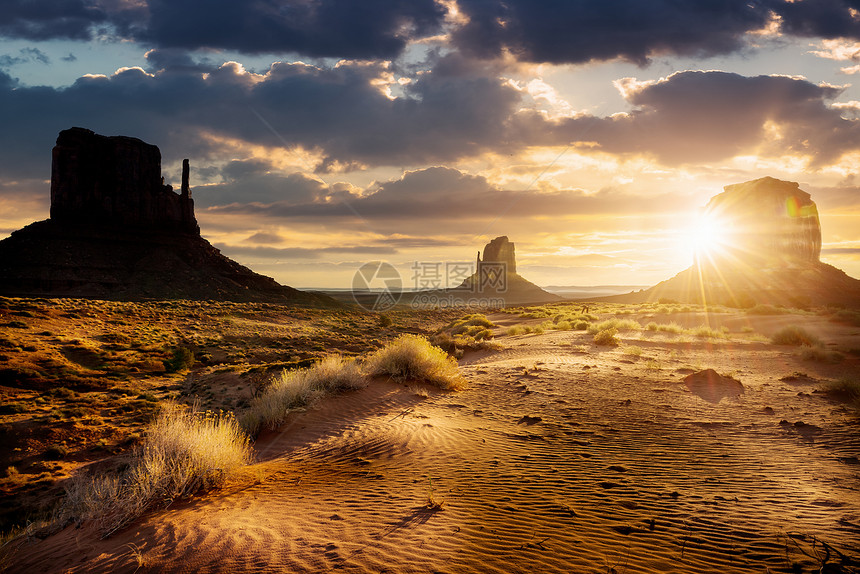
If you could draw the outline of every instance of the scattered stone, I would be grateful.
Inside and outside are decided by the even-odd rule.
[[[731,377],[721,375],[712,369],[706,369],[689,375],[684,378],[684,382],[691,392],[709,402],[718,403],[725,397],[736,398],[745,392],[742,383]]]
[[[537,416],[531,417],[533,416],[524,415],[516,424],[525,424],[529,426],[536,424],[542,421],[541,417]]]

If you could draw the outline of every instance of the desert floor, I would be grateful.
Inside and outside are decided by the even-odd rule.
[[[413,382],[405,385],[377,379],[366,389],[331,397],[305,411],[293,413],[287,425],[261,434],[255,445],[258,461],[222,489],[151,514],[104,541],[89,525],[71,526],[47,538],[23,537],[6,546],[9,572],[398,572],[817,572],[822,564],[843,562],[843,571],[856,571],[860,549],[860,429],[857,412],[819,391],[826,382],[859,375],[860,330],[811,313],[753,317],[738,310],[723,313],[625,314],[643,325],[651,321],[727,328],[727,339],[643,330],[621,331],[619,347],[596,346],[587,332],[547,330],[539,334],[507,335],[509,326],[542,323],[509,313],[491,313],[498,349],[467,352],[458,363],[470,386],[462,392],[444,393]],[[786,324],[800,324],[843,355],[839,361],[805,359],[796,347],[773,345],[766,338]],[[737,397],[690,391],[683,377],[708,367],[741,381],[745,392]]]

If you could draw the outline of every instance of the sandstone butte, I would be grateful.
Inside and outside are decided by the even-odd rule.
[[[324,295],[300,291],[277,283],[274,279],[256,273],[223,255],[200,235],[189,181],[190,163],[184,159],[180,194],[163,183],[160,148],[132,137],[99,135],[89,130],[77,127],[61,131],[52,153],[50,218],[24,227],[0,242],[0,295],[15,296],[77,297],[122,300],[168,299],[222,300],[241,302],[271,302],[317,305],[340,305]]]

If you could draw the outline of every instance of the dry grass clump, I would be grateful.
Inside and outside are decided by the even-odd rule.
[[[828,350],[820,347],[814,347],[804,346],[799,353],[800,358],[805,361],[810,361],[826,363],[839,363],[844,359],[844,355],[837,351]]]
[[[706,325],[702,325],[690,331],[695,336],[700,338],[717,339],[723,339],[727,338],[727,333],[723,330],[716,330]]]
[[[59,512],[61,520],[96,521],[103,536],[108,536],[149,510],[166,505],[175,499],[220,486],[228,476],[251,461],[252,453],[248,438],[230,412],[226,415],[195,412],[174,403],[166,403],[160,414],[148,429],[144,442],[133,454],[130,465],[120,476],[104,475],[73,480],[67,490],[67,495]]]
[[[588,326],[587,331],[592,334],[598,333],[606,330],[613,329],[617,331],[622,331],[641,330],[642,326],[636,320],[612,318],[598,323],[592,323]]]
[[[336,355],[331,355],[305,369],[283,370],[271,383],[263,394],[253,399],[249,409],[240,416],[242,425],[249,433],[254,434],[264,425],[275,428],[283,422],[289,412],[312,403],[326,394],[366,387],[367,382],[355,360]]]
[[[370,355],[364,363],[364,370],[369,375],[387,375],[396,380],[420,380],[446,390],[457,390],[463,387],[464,381],[458,370],[455,360],[441,349],[432,345],[428,340],[420,336],[405,334]]]
[[[782,345],[820,347],[822,343],[819,338],[813,335],[801,327],[794,325],[790,325],[778,331],[771,336],[771,341],[773,344]]]
[[[774,315],[787,314],[789,311],[784,308],[776,307],[772,305],[768,304],[758,304],[753,307],[746,310],[747,315]]]
[[[602,330],[595,334],[593,340],[595,344],[602,346],[617,346],[621,343],[617,335],[617,328],[611,327]]]
[[[490,342],[494,336],[490,329],[496,326],[483,314],[475,313],[453,321],[433,334],[430,338],[431,343],[458,358],[462,356],[466,350],[472,350],[493,349],[498,347]]]
[[[847,402],[851,408],[860,414],[860,379],[852,378],[844,378],[826,383],[821,390],[829,396],[837,400]]]

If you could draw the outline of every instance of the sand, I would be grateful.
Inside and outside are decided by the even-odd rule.
[[[860,550],[860,428],[854,413],[816,392],[819,382],[859,370],[855,355],[837,365],[801,362],[794,349],[761,342],[676,342],[669,335],[638,333],[621,336],[642,350],[641,356],[594,346],[584,332],[552,331],[543,334],[499,338],[500,351],[469,353],[459,362],[470,388],[454,394],[429,390],[425,399],[415,387],[376,379],[367,389],[336,396],[292,417],[280,430],[262,434],[256,444],[259,461],[221,490],[149,515],[108,540],[100,540],[90,526],[69,527],[52,537],[20,539],[11,558],[10,572],[170,572],[202,574],[213,572],[767,572],[791,571],[793,562],[810,572],[825,551],[820,541],[856,558]],[[708,367],[742,382],[744,393],[707,401],[684,384],[684,376]],[[858,329],[830,325],[827,335],[860,348]],[[753,319],[764,324],[782,322],[781,317]],[[808,375],[780,381],[798,370]]]

